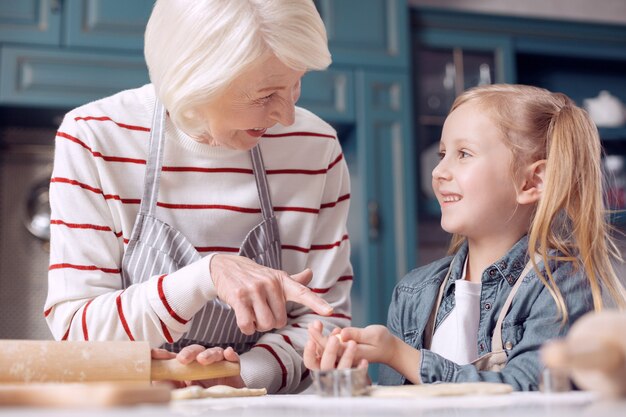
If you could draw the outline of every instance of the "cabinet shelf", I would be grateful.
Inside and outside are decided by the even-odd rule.
[[[622,141],[626,142],[626,126],[620,126],[622,127],[608,128],[598,128],[600,137],[603,141]]]

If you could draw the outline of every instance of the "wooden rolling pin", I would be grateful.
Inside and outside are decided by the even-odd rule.
[[[546,343],[541,350],[541,358],[545,365],[550,368],[567,370],[577,386],[586,390],[592,390],[609,397],[626,397],[626,313],[608,310],[598,313],[589,313],[576,321],[565,338]]]
[[[168,403],[171,398],[171,388],[164,384],[152,385],[141,382],[95,382],[91,383],[43,383],[21,384],[0,384],[0,408],[24,406],[29,407],[60,407],[64,408],[73,407],[113,407],[149,403]]]
[[[130,381],[175,380],[180,381],[209,379],[239,375],[240,369],[238,363],[224,361],[209,365],[201,365],[196,362],[186,365],[181,364],[177,359],[161,360],[152,360],[148,342],[126,342],[112,341],[94,342],[64,341],[0,340],[0,383],[79,382]]]

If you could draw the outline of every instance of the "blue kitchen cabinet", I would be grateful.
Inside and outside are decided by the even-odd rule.
[[[355,305],[355,314],[361,322],[356,324],[386,323],[387,310],[395,285],[415,264],[415,229],[414,169],[411,112],[411,94],[409,76],[404,72],[358,70],[356,75],[357,93],[357,115],[356,136],[359,149],[356,163],[351,166],[352,175],[358,177],[359,181],[353,194],[352,202],[358,209],[357,240],[359,244],[353,257],[359,280],[355,284],[355,299],[359,296],[363,305]]]
[[[408,45],[408,8],[406,0],[315,0],[316,5],[326,25],[329,43],[335,64],[348,64],[360,66],[395,67],[408,68],[409,64]]]
[[[495,82],[524,83],[565,93],[582,106],[584,99],[596,96],[600,90],[608,90],[626,103],[626,80],[623,75],[626,71],[626,25],[589,23],[491,15],[425,8],[414,8],[411,12],[411,46],[415,57],[422,49],[447,50],[451,52],[457,50],[492,53],[495,58]],[[414,63],[416,86],[423,77],[421,62],[417,59]],[[416,100],[424,89],[418,87],[415,93]],[[457,93],[471,86],[466,84]],[[613,139],[619,133],[609,133]]]
[[[137,87],[149,82],[147,69],[142,56],[113,53],[109,51],[90,52],[55,48],[1,46],[0,51],[0,106],[30,106],[69,109],[112,94],[124,89]]]
[[[121,49],[127,49],[141,54],[143,49],[143,40],[145,28],[155,0],[65,0],[64,7],[65,24],[63,38],[63,44],[68,47],[91,47]]]
[[[355,326],[386,322],[387,309],[395,283],[415,265],[415,200],[413,142],[411,111],[412,97],[408,40],[408,6],[406,0],[317,0],[315,3],[326,25],[333,63],[327,73],[308,74],[303,81],[303,93],[300,104],[311,109],[337,127],[351,178],[351,208],[348,227],[352,245],[352,261],[354,269],[353,304],[353,319]],[[311,94],[322,95],[330,105],[337,102],[337,88],[325,88],[335,76],[336,71],[344,75],[348,83],[347,107],[351,110],[340,113],[334,110],[335,106],[310,106]],[[335,85],[343,86],[343,81]]]
[[[122,90],[139,86],[149,82],[143,57],[103,53],[77,52],[72,50],[19,47],[6,46],[0,49],[0,105],[63,108],[68,109]]]
[[[9,42],[21,42],[33,44],[48,45],[58,45],[60,41],[61,17],[61,5],[59,0],[26,0],[12,1],[4,0],[0,2],[0,43]]]
[[[303,81],[302,96],[298,104],[311,110],[336,127],[346,161],[350,169],[351,193],[348,229],[352,246],[352,262],[354,270],[354,282],[352,295],[354,324],[362,326],[373,323],[385,323],[388,306],[393,289],[398,280],[415,266],[415,219],[414,170],[410,80],[407,71],[390,70],[386,71],[354,67],[350,70],[333,66],[327,71],[307,74]],[[344,95],[348,97],[347,106],[336,106],[337,102],[344,103]],[[337,111],[345,107],[350,111]]]
[[[143,58],[143,34],[154,0],[135,0],[131,2],[119,0],[23,0],[14,2],[4,1],[0,4],[0,96],[0,105],[47,107],[68,109],[131,87],[139,86],[148,82],[148,73]]]
[[[336,125],[340,124],[349,125],[353,124],[355,121],[354,77],[352,68],[339,68],[333,65],[332,67],[324,71],[312,71],[306,74],[303,78],[301,90],[301,95],[298,101],[298,105],[311,111],[325,120],[331,121]]]
[[[154,0],[134,0],[130,2],[125,0],[30,0],[10,1],[0,1],[0,43],[51,45],[64,48],[71,47],[126,49],[126,50],[141,51],[143,47],[143,34]]]

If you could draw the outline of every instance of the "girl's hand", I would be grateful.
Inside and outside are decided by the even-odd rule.
[[[206,348],[200,345],[191,345],[183,348],[178,354],[162,349],[151,349],[151,355],[152,359],[169,359],[176,358],[181,364],[188,364],[195,361],[202,365],[207,365],[222,361],[239,362],[239,355],[230,347],[224,349],[220,347]],[[230,377],[225,377],[206,380],[190,381],[167,381],[176,388],[181,388],[192,385],[198,385],[207,388],[216,385],[227,385],[236,388],[244,388],[245,384],[240,376],[234,376]]]
[[[389,365],[396,356],[399,339],[392,335],[386,327],[381,325],[371,325],[364,328],[345,328],[341,330],[340,335],[341,340],[346,343],[353,341],[357,343],[357,357],[365,359],[370,362],[381,363]]]
[[[353,328],[346,328],[341,331],[341,337],[343,341],[353,341],[357,343],[357,357],[364,358],[371,362],[382,363],[394,369],[405,377],[414,384],[422,384],[421,377],[419,373],[421,354],[420,350],[414,348],[392,334],[386,327],[379,325],[372,325],[363,329]]]
[[[382,363],[391,367],[403,375],[414,384],[420,384],[419,365],[422,353],[395,336],[386,327],[379,325],[372,325],[365,328],[352,328],[336,329],[328,336],[323,336],[321,323],[317,321],[309,324],[309,340],[305,348],[303,357],[305,365],[311,370],[327,370],[337,368],[345,368],[367,366],[368,362]]]
[[[329,336],[324,336],[322,323],[318,320],[309,325],[309,339],[305,347],[303,357],[305,365],[308,369],[317,370],[346,369],[358,366],[360,368],[367,368],[369,362],[357,356],[357,344],[354,340],[344,343],[340,340],[339,334],[341,330],[337,328],[333,330]]]

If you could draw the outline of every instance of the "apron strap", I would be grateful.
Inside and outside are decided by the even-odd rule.
[[[492,335],[492,346],[491,351],[494,352],[503,350],[502,331],[502,325],[514,298],[527,274],[529,273],[532,268],[532,262],[530,259],[512,288],[501,310]],[[535,263],[539,263],[541,259],[540,255],[536,254],[535,257]]]
[[[250,150],[251,154],[253,169],[257,186],[257,190],[259,197],[262,213],[264,220],[268,220],[274,217],[274,213],[272,203],[263,160],[259,143],[253,148]]]
[[[455,260],[456,260],[456,256],[455,256],[449,266],[448,271],[441,285],[440,285],[436,301],[434,306],[431,311],[431,313],[427,322],[424,333],[424,338],[423,347],[430,350],[432,341],[434,335],[436,318],[438,313],[439,307],[443,298],[444,291],[450,276],[451,272],[451,267]]]
[[[155,106],[151,130],[150,141],[150,145],[144,180],[143,195],[139,210],[140,214],[147,214],[154,215],[156,208],[160,179],[164,150],[164,144],[165,108],[156,97],[155,100]]]

